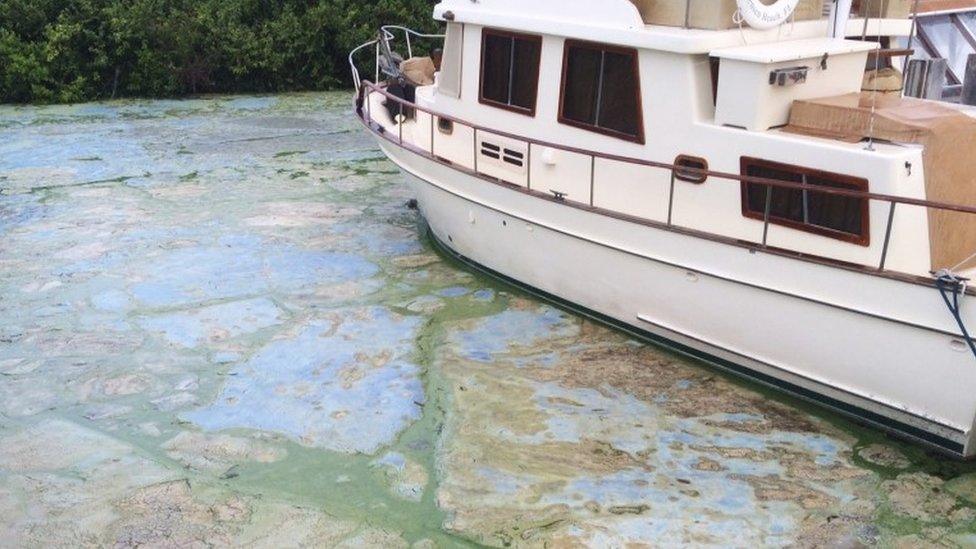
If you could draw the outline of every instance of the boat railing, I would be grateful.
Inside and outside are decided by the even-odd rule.
[[[883,244],[878,264],[863,266],[881,273],[885,271],[891,243],[892,231],[897,206],[915,206],[937,211],[976,215],[976,207],[915,198],[833,187],[815,185],[722,172],[588,150],[514,134],[490,128],[455,117],[437,112],[393,95],[382,86],[368,81],[363,81],[360,91],[360,116],[372,128],[374,124],[371,111],[370,98],[374,92],[399,105],[393,109],[399,113],[397,119],[398,135],[394,138],[381,131],[383,136],[401,146],[432,159],[438,160],[434,146],[435,118],[471,129],[473,133],[473,149],[477,151],[478,135],[481,132],[527,144],[527,159],[532,159],[533,147],[547,148],[590,157],[590,196],[592,196],[596,178],[596,159],[605,160],[670,171],[670,188],[668,196],[667,227],[674,228],[674,203],[676,180],[679,173],[737,183],[761,185],[768,189],[777,188],[815,192],[821,194],[842,196],[889,204]],[[409,112],[422,112],[432,117],[430,127],[430,152],[403,141],[403,125]],[[763,215],[762,248],[768,248],[769,232],[771,222],[772,192],[767,191]],[[532,188],[532,164],[529,160],[526,164],[527,174],[527,188]],[[474,171],[480,175],[475,154]],[[555,199],[565,199],[557,195]]]
[[[422,33],[406,27],[397,25],[388,25],[380,28],[376,38],[367,42],[352,50],[348,56],[348,60],[352,74],[354,86],[357,91],[362,87],[362,79],[357,60],[364,51],[374,50],[373,60],[374,66],[373,74],[374,82],[380,80],[380,57],[382,53],[382,45],[384,41],[389,44],[394,42],[402,35],[407,51],[407,58],[414,58],[414,44],[417,39],[426,40],[443,40],[446,36],[442,34],[432,34]]]

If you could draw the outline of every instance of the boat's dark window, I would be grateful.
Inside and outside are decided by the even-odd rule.
[[[708,177],[708,162],[703,158],[684,155],[680,155],[675,159],[674,166],[675,178],[682,181],[698,184],[704,183]]]
[[[569,120],[590,125],[596,125],[597,109],[596,105],[599,92],[601,59],[602,55],[600,51],[584,48],[571,48],[567,46],[568,51],[565,68],[562,110],[562,117]]]
[[[715,57],[709,57],[711,82],[713,99],[713,106],[717,106],[718,87],[720,74],[720,59]]]
[[[641,107],[637,50],[570,40],[565,45],[560,112],[560,122],[637,142],[643,143],[643,125]]]
[[[438,128],[440,132],[449,135],[453,134],[454,125],[453,121],[449,119],[442,118],[438,118]]]
[[[534,116],[536,106],[541,50],[541,37],[484,29],[483,36],[481,85],[480,99],[482,103]]]
[[[772,223],[831,237],[866,246],[870,243],[869,233],[868,200],[863,198],[823,193],[811,190],[770,187],[754,183],[742,183],[743,214],[749,218],[764,219],[768,191],[772,193],[769,202],[769,218]],[[743,176],[867,192],[868,188],[867,180],[844,175],[750,158],[743,158],[741,162]]]

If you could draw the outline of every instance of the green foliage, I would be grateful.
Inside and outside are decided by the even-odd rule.
[[[346,56],[352,48],[372,38],[381,24],[400,24],[420,30],[435,30],[431,16],[434,0],[0,0],[0,102],[70,102],[126,96],[162,97],[201,93],[268,92],[330,89],[350,85]]]

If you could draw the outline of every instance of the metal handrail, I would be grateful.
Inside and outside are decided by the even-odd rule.
[[[352,73],[354,86],[358,93],[362,85],[362,81],[359,69],[356,64],[355,59],[360,52],[370,47],[376,47],[375,57],[374,55],[375,73],[374,80],[379,81],[379,67],[380,45],[381,39],[385,39],[388,43],[396,40],[397,32],[403,32],[408,52],[408,58],[413,58],[413,45],[411,37],[426,39],[444,39],[446,35],[442,34],[427,34],[416,31],[407,27],[396,25],[387,25],[380,28],[381,37],[379,36],[375,39],[367,42],[353,49],[348,56],[348,61]]]
[[[379,53],[378,51],[379,39],[375,39],[359,46],[351,51],[348,57],[348,61],[352,73],[353,81],[356,90],[359,91],[362,87],[362,82],[359,70],[355,62],[356,55],[361,51],[372,46],[377,46],[376,56],[378,57]],[[376,79],[378,81],[378,74]],[[378,62],[376,66],[378,67]]]
[[[387,25],[380,28],[382,29],[390,41],[394,40],[395,38],[393,31],[399,31],[404,33],[406,45],[408,50],[408,58],[413,58],[413,50],[410,36],[425,39],[443,39],[447,36],[444,34],[427,34],[416,31],[407,27],[396,25]]]
[[[401,114],[404,109],[409,109],[471,128],[474,133],[476,150],[478,132],[486,132],[500,137],[527,143],[529,157],[534,145],[591,157],[594,172],[595,160],[600,159],[667,170],[671,172],[671,184],[667,226],[672,227],[672,206],[674,198],[676,169],[717,179],[764,186],[768,189],[775,188],[810,191],[824,194],[878,201],[890,204],[880,261],[877,270],[884,271],[888,256],[896,206],[900,204],[967,214],[976,214],[976,207],[863,191],[791,182],[716,171],[698,169],[667,163],[588,150],[518,135],[486,127],[455,117],[440,113],[393,95],[379,85],[365,80],[360,90],[369,124],[373,124],[369,100],[371,93],[378,93],[387,99],[398,102]],[[767,197],[763,219],[764,224],[762,245],[766,248],[769,226],[771,222],[771,193],[767,192]],[[401,116],[399,143],[403,146]],[[531,182],[531,164],[526,178]],[[477,172],[477,152],[475,158],[475,171]],[[591,186],[595,175],[591,173]],[[434,125],[432,117],[431,134]]]
[[[825,194],[830,194],[932,208],[942,210],[972,214],[976,214],[976,206],[968,206],[862,191],[797,183],[715,171],[697,169],[668,163],[598,152],[540,140],[485,127],[449,115],[441,114],[391,94],[376,84],[366,81],[365,87],[399,103],[406,109],[412,109],[480,131],[486,132],[502,137],[536,145],[606,160],[669,170],[679,170],[709,177],[738,181],[744,183],[798,190],[809,190]]]

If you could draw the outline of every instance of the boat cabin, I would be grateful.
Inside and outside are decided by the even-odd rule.
[[[557,0],[443,0],[433,13],[447,28],[436,60],[428,63],[421,52],[402,62],[412,75],[400,91],[365,86],[364,110],[389,136],[452,167],[527,192],[616,217],[834,263],[919,276],[956,265],[976,250],[976,218],[966,212],[933,210],[923,200],[976,204],[976,187],[968,179],[976,170],[976,155],[959,152],[976,150],[976,127],[968,113],[957,106],[937,106],[865,88],[865,76],[887,59],[878,37],[907,36],[913,27],[908,18],[855,18],[840,22],[825,15],[822,1],[803,0],[787,22],[769,29],[752,28],[736,16],[735,1],[708,2],[709,10],[699,11],[697,0],[608,0],[564,3]],[[755,182],[769,180],[785,183],[776,187]]]

